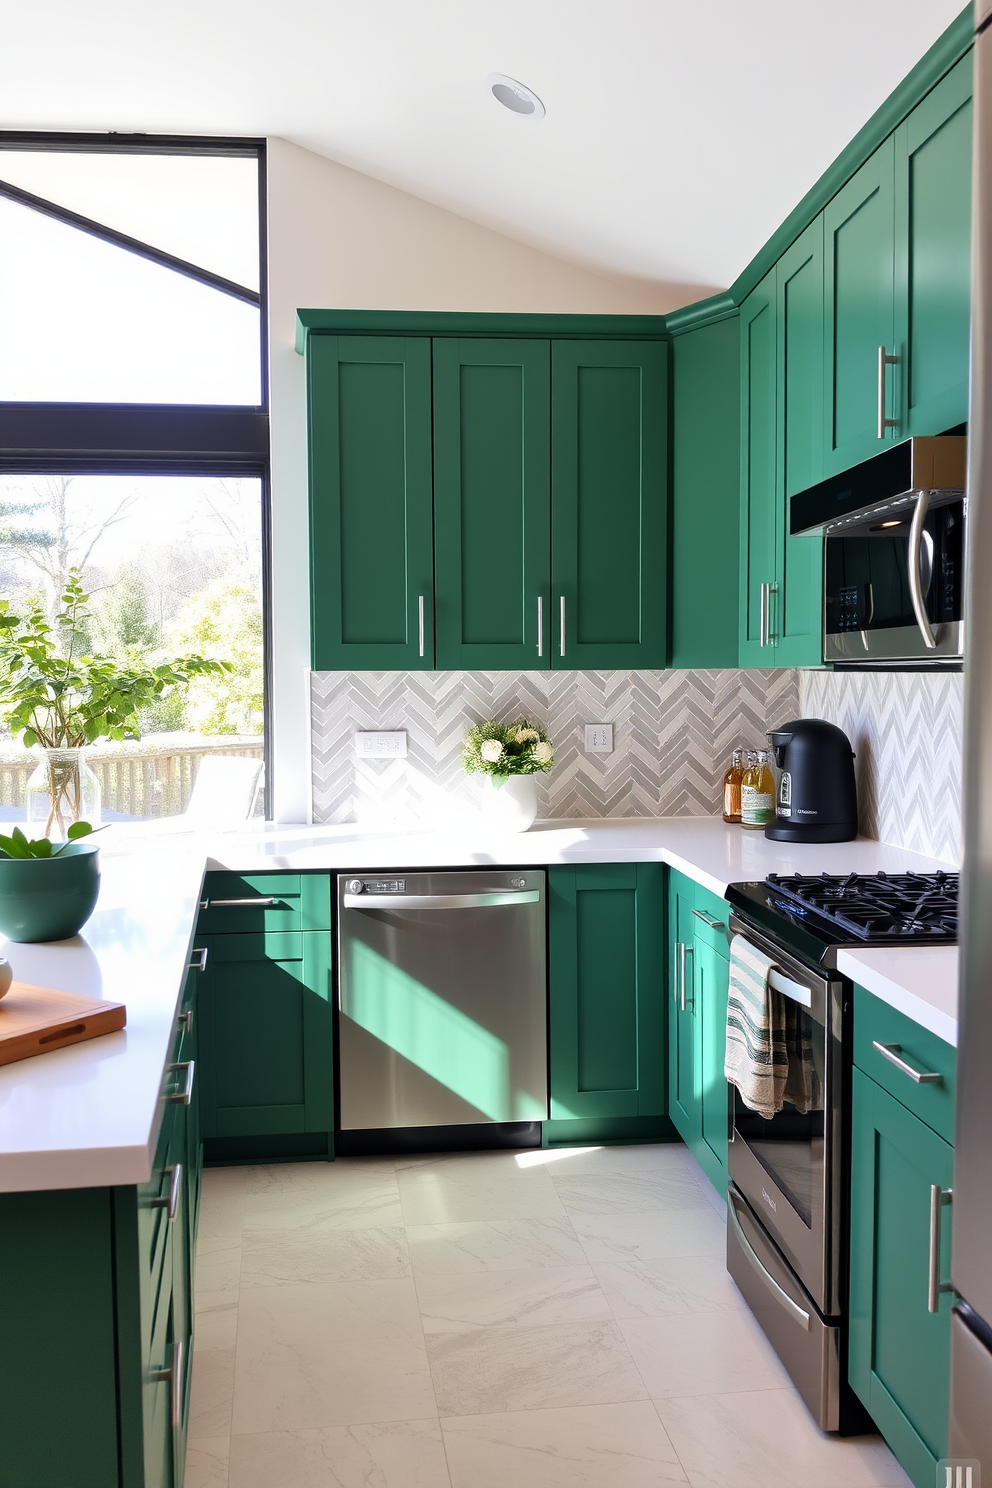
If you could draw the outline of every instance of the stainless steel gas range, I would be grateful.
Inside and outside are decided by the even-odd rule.
[[[844,1432],[864,1428],[865,1412],[846,1384],[848,1187],[852,984],[835,970],[838,949],[859,945],[955,943],[957,936],[957,874],[910,874],[771,876],[764,881],[730,885],[725,896],[731,905],[730,930],[775,959],[769,982],[775,993],[797,1004],[798,1043],[806,1040],[819,1096],[805,1113],[788,1103],[769,1120],[748,1109],[737,1090],[732,1090],[728,1206],[728,1267],[822,1430]]]

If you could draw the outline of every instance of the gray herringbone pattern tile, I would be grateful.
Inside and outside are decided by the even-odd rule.
[[[479,807],[479,785],[462,772],[461,755],[466,728],[482,718],[529,716],[545,725],[557,748],[553,774],[537,777],[542,817],[712,815],[720,809],[720,784],[733,746],[739,742],[762,744],[767,730],[800,714],[797,672],[720,670],[691,672],[379,673],[315,673],[312,678],[312,741],[314,814],[317,821],[381,824],[413,820],[438,823],[464,819]],[[351,736],[358,729],[402,729],[409,735],[406,761],[357,761]],[[587,755],[584,750],[584,723],[613,723],[615,751],[608,755]]]
[[[802,714],[826,718],[845,729],[855,749],[861,831],[869,836],[954,862],[960,861],[963,716],[963,679],[962,674],[858,672],[839,673],[809,672],[801,674]]]

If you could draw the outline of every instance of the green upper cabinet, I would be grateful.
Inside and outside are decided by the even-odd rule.
[[[776,543],[775,587],[769,608],[769,628],[777,665],[816,666],[822,659],[823,539],[818,536],[791,536],[789,498],[822,477],[822,386],[824,309],[823,222],[818,217],[779,261],[776,270],[776,401],[777,459],[775,531]]]
[[[667,345],[661,342],[555,341],[552,348],[552,666],[556,668],[664,668],[667,662],[666,621],[667,504],[665,499],[667,455]]]
[[[672,465],[671,666],[679,668],[737,667],[738,661],[737,635],[740,503],[740,321],[736,315],[676,336],[672,344]]]
[[[770,609],[776,577],[777,465],[776,457],[777,355],[776,316],[776,277],[773,269],[744,302],[740,318],[741,385],[740,530],[740,630],[739,659],[741,666],[766,666],[775,664],[770,627]]]
[[[319,336],[311,337],[308,358],[310,453],[312,666],[316,669],[428,669],[434,666],[434,616],[431,403],[431,345],[429,337]]]
[[[436,663],[440,669],[530,669],[547,666],[550,643],[550,427],[551,373],[548,341],[466,339],[434,340],[435,553],[436,557]]]
[[[552,1121],[665,1115],[664,870],[661,864],[606,864],[549,868],[549,933],[550,1109]]]
[[[967,420],[969,388],[972,64],[970,55],[957,64],[908,117],[895,133],[896,345],[904,359],[898,384],[900,433],[906,435],[939,433]]]
[[[893,344],[895,324],[894,145],[890,137],[839,192],[824,210],[825,338],[824,475],[839,472],[875,454],[880,447],[879,417],[894,421],[897,407],[897,364],[881,363],[879,355],[896,356]],[[881,428],[882,440],[892,440],[892,428],[887,424]]]

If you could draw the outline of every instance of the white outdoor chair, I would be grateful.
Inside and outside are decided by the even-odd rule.
[[[188,827],[231,827],[251,819],[254,815],[264,776],[264,762],[256,758],[214,755],[202,757],[185,811],[178,820]]]

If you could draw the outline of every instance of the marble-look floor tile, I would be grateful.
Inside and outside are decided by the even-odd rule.
[[[787,1373],[758,1324],[748,1311],[726,1311],[624,1320],[618,1324],[650,1395],[656,1399],[670,1396],[784,1388],[789,1382]]]
[[[726,1221],[727,1211],[727,1199],[725,1194],[718,1191],[706,1175],[700,1165],[691,1155],[687,1153],[686,1160],[686,1166],[700,1190],[712,1208]]]
[[[669,1173],[675,1174],[686,1171],[690,1161],[688,1150],[680,1140],[667,1143],[649,1143],[624,1146],[597,1146],[569,1148],[552,1148],[539,1154],[540,1158],[547,1160],[548,1170],[556,1177],[603,1175],[610,1177],[623,1173],[652,1173],[659,1176]],[[530,1154],[523,1154],[521,1160],[525,1163],[530,1160]]]
[[[595,1267],[595,1273],[616,1318],[629,1319],[746,1309],[747,1304],[727,1271],[724,1256],[709,1256],[686,1256],[647,1260],[633,1260],[622,1264],[602,1263]]]
[[[537,1270],[461,1273],[449,1276],[417,1279],[417,1291],[425,1334],[452,1332],[497,1325],[538,1325],[605,1320],[614,1316],[591,1267],[571,1268],[546,1268]]]
[[[438,1420],[432,1419],[387,1423],[250,1433],[232,1437],[229,1488],[451,1488]]]
[[[657,1211],[641,1214],[573,1214],[571,1218],[590,1264],[612,1263],[624,1263],[641,1259],[659,1259],[676,1256],[708,1255],[723,1256],[726,1252],[726,1223],[705,1203],[701,1208],[675,1211]]]
[[[315,1283],[243,1288],[240,1300],[233,1430],[248,1432],[423,1418],[437,1415],[416,1294],[412,1279],[363,1282]]]
[[[188,1442],[183,1482],[184,1488],[228,1488],[230,1436],[223,1436],[193,1438]]]
[[[551,1174],[558,1195],[570,1217],[578,1214],[611,1215],[623,1213],[642,1214],[660,1210],[668,1212],[708,1209],[708,1203],[690,1173],[680,1164],[663,1173],[648,1169],[614,1173],[575,1175],[557,1172]]]
[[[305,1228],[300,1231],[246,1228],[243,1236],[242,1287],[268,1286],[301,1282],[383,1280],[410,1276],[411,1269],[405,1231],[402,1226],[315,1231]]]
[[[493,1327],[464,1332],[427,1335],[427,1345],[440,1415],[473,1415],[571,1405],[582,1405],[646,1399],[647,1393],[616,1323],[610,1321],[590,1324],[564,1324],[540,1327]]]
[[[400,1170],[396,1175],[406,1225],[425,1225],[520,1218],[564,1216],[564,1210],[548,1172],[539,1167],[518,1168],[511,1153],[500,1153],[453,1157]]]
[[[663,1399],[656,1406],[694,1488],[814,1488],[911,1488],[910,1482],[880,1437],[844,1438],[819,1432],[795,1389],[781,1389]]]
[[[586,1256],[570,1220],[565,1216],[558,1217],[407,1226],[407,1235],[414,1276],[438,1276],[458,1273],[585,1265]]]
[[[404,1219],[398,1192],[394,1165],[391,1160],[341,1159],[332,1163],[286,1164],[249,1168],[243,1218],[246,1229],[308,1230],[315,1231],[402,1226]]]
[[[195,1288],[197,1296],[202,1292],[216,1294],[222,1292],[236,1294],[239,1286],[242,1260],[241,1233],[240,1229],[237,1238],[214,1239],[202,1245],[197,1243],[195,1274]]]
[[[188,1434],[190,1438],[205,1436],[210,1437],[229,1433],[231,1428],[235,1375],[235,1349],[194,1349],[190,1397]]]
[[[600,1488],[656,1488],[664,1484],[687,1484],[676,1454],[653,1406],[648,1402],[635,1402],[444,1419],[441,1423],[453,1488]]]
[[[236,1346],[238,1311],[238,1293],[229,1291],[213,1293],[203,1291],[198,1288],[195,1294],[195,1346],[197,1350],[232,1349]]]
[[[245,1195],[248,1167],[231,1168],[211,1168],[203,1170],[197,1242],[199,1247],[213,1240],[226,1241],[239,1238],[244,1214]]]

